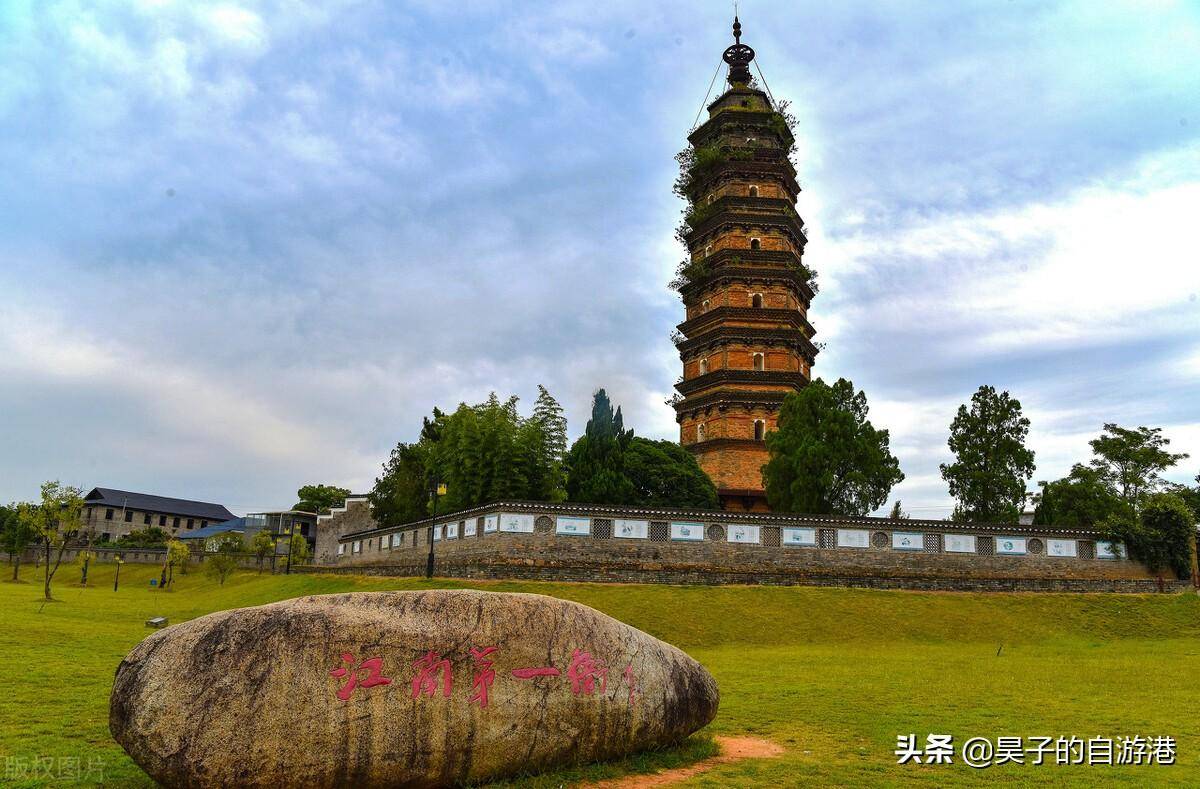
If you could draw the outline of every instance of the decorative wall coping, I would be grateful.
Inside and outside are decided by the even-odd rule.
[[[348,509],[350,501],[367,501],[370,507],[367,495],[346,497],[342,507],[334,507],[330,508],[330,512],[326,514],[318,514],[317,519],[318,522],[325,520],[331,519],[338,514],[345,513]]]
[[[534,514],[664,521],[696,521],[708,524],[737,524],[784,527],[820,527],[872,529],[882,531],[952,533],[991,535],[1066,537],[1093,539],[1102,537],[1101,533],[1093,529],[1011,524],[993,524],[923,519],[895,519],[873,516],[814,515],[783,513],[732,512],[720,510],[698,510],[577,503],[558,503],[514,500],[494,502],[464,510],[451,512],[393,527],[378,527],[348,533],[339,537],[339,542],[389,534],[495,513]]]

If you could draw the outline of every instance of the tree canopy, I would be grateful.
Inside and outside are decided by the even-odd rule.
[[[1200,487],[1194,489],[1184,485],[1165,483],[1160,474],[1187,456],[1166,451],[1169,440],[1162,436],[1160,428],[1125,429],[1108,422],[1101,436],[1089,442],[1094,454],[1088,465],[1076,463],[1067,476],[1059,480],[1039,483],[1042,491],[1036,496],[1035,525],[1098,526],[1108,521],[1132,523],[1143,502],[1156,491],[1171,492],[1200,519]]]
[[[893,486],[904,479],[898,461],[890,451],[888,431],[876,429],[867,419],[869,410],[866,395],[854,389],[852,382],[841,378],[831,386],[818,378],[801,390],[787,395],[781,408],[777,429],[767,435],[766,441],[770,459],[764,467],[764,479],[769,503],[774,510],[820,514],[862,515],[883,506]]]
[[[567,460],[567,492],[569,500],[578,502],[706,509],[719,508],[715,485],[699,466],[694,455],[673,441],[655,441],[635,436],[632,429],[625,429],[620,406],[614,408],[605,390],[601,389],[594,394],[592,414],[584,433],[571,448]]]
[[[1066,477],[1049,482],[1043,481],[1039,483],[1041,490],[1035,498],[1034,524],[1074,527],[1095,527],[1114,517],[1132,514],[1124,500],[1119,496],[1102,473],[1095,468],[1076,463]]]
[[[667,440],[656,441],[634,436],[626,449],[623,463],[625,475],[633,485],[635,505],[700,509],[719,509],[720,503],[714,483],[700,467],[694,455],[678,443]]]
[[[1006,391],[998,393],[993,386],[980,386],[972,398],[970,407],[961,404],[951,426],[948,444],[955,457],[954,463],[940,465],[941,472],[958,504],[955,511],[955,519],[991,522],[1016,522],[1026,494],[1025,482],[1033,476],[1035,454],[1025,446],[1030,422],[1022,413],[1021,403]]]
[[[425,419],[418,443],[399,443],[393,451],[369,495],[376,519],[384,526],[400,525],[428,516],[431,486],[435,480],[446,484],[446,495],[439,503],[440,511],[458,510],[501,499],[558,501],[564,497],[563,451],[566,445],[566,424],[562,408],[544,387],[539,387],[539,394],[531,416],[521,417],[516,396],[501,401],[493,392],[485,402],[474,405],[461,404],[450,414],[435,408],[431,417]]]
[[[1161,489],[1165,483],[1159,474],[1189,456],[1185,453],[1171,453],[1166,448],[1171,442],[1162,435],[1162,429],[1142,427],[1131,429],[1123,428],[1113,423],[1105,423],[1102,435],[1089,442],[1095,456],[1090,464],[1110,483],[1129,506],[1137,508],[1143,496]]]
[[[1141,561],[1153,572],[1173,571],[1181,579],[1189,578],[1194,570],[1196,551],[1195,517],[1189,507],[1175,495],[1164,493],[1148,495],[1136,515],[1130,516],[1127,511],[1101,525],[1107,539],[1124,544],[1131,558]]]
[[[42,483],[40,505],[19,508],[19,516],[25,520],[26,527],[32,529],[43,544],[45,553],[44,598],[51,601],[51,580],[61,564],[64,553],[69,544],[82,530],[83,493],[78,487],[64,486],[56,480]],[[52,554],[56,557],[51,561]]]
[[[341,506],[351,493],[350,489],[324,484],[309,484],[299,488],[297,492],[298,501],[291,509],[321,514],[327,514],[332,507]]]
[[[9,554],[13,563],[13,573],[12,580],[18,580],[21,560],[21,555],[36,538],[37,534],[32,517],[21,517],[21,508],[32,506],[13,504],[5,506],[0,505],[0,549]]]
[[[614,408],[605,390],[601,388],[594,394],[591,415],[583,435],[572,446],[567,457],[568,471],[566,489],[568,500],[599,504],[632,504],[636,497],[636,490],[632,481],[625,475],[624,462],[625,452],[633,437],[633,430],[625,430],[620,406]]]
[[[261,573],[264,561],[267,556],[276,552],[276,542],[275,538],[270,531],[264,528],[256,532],[249,545],[249,551],[256,556],[259,572]]]
[[[429,447],[401,442],[392,451],[368,497],[372,508],[372,514],[381,526],[392,527],[419,520],[428,514],[429,487],[425,456]]]

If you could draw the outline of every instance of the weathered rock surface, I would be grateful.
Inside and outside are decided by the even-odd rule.
[[[167,786],[438,786],[538,771],[558,764],[599,760],[678,740],[708,723],[718,710],[718,687],[705,669],[678,649],[583,605],[544,596],[457,590],[314,596],[210,615],[152,634],[119,665],[110,702],[110,728],[114,737],[151,776]]]

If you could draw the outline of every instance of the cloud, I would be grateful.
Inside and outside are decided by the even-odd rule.
[[[396,440],[412,439],[429,409],[514,392],[530,403],[542,382],[564,403],[574,436],[582,431],[595,387],[606,386],[640,435],[675,437],[674,412],[664,404],[680,365],[668,336],[683,309],[666,284],[682,252],[671,237],[681,204],[670,194],[674,162],[729,34],[726,8],[570,1],[518,14],[504,3],[162,2],[84,4],[64,1],[28,4],[7,17],[0,72],[0,287],[13,305],[0,313],[0,437],[0,498],[30,496],[44,477],[201,497],[251,509],[285,505],[302,482],[327,481],[363,489]],[[812,318],[827,345],[816,374],[850,377],[870,395],[875,424],[888,427],[908,479],[896,492],[917,515],[950,512],[938,469],[952,412],[983,382],[1012,390],[1031,414],[1039,478],[1064,472],[1104,421],[1164,426],[1184,449],[1196,444],[1197,277],[1187,212],[1199,196],[1196,17],[1185,5],[1163,4],[1153,15],[1122,5],[1014,3],[988,8],[917,7],[892,14],[859,2],[814,11],[780,4],[742,16],[774,95],[793,99],[799,122],[800,209],[813,231],[807,259],[822,275]]]

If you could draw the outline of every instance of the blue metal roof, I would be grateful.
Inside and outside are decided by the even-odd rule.
[[[224,533],[231,532],[246,533],[246,519],[242,517],[229,520],[203,528],[190,531],[181,531],[174,536],[182,540],[193,539],[200,539],[217,536]]]

